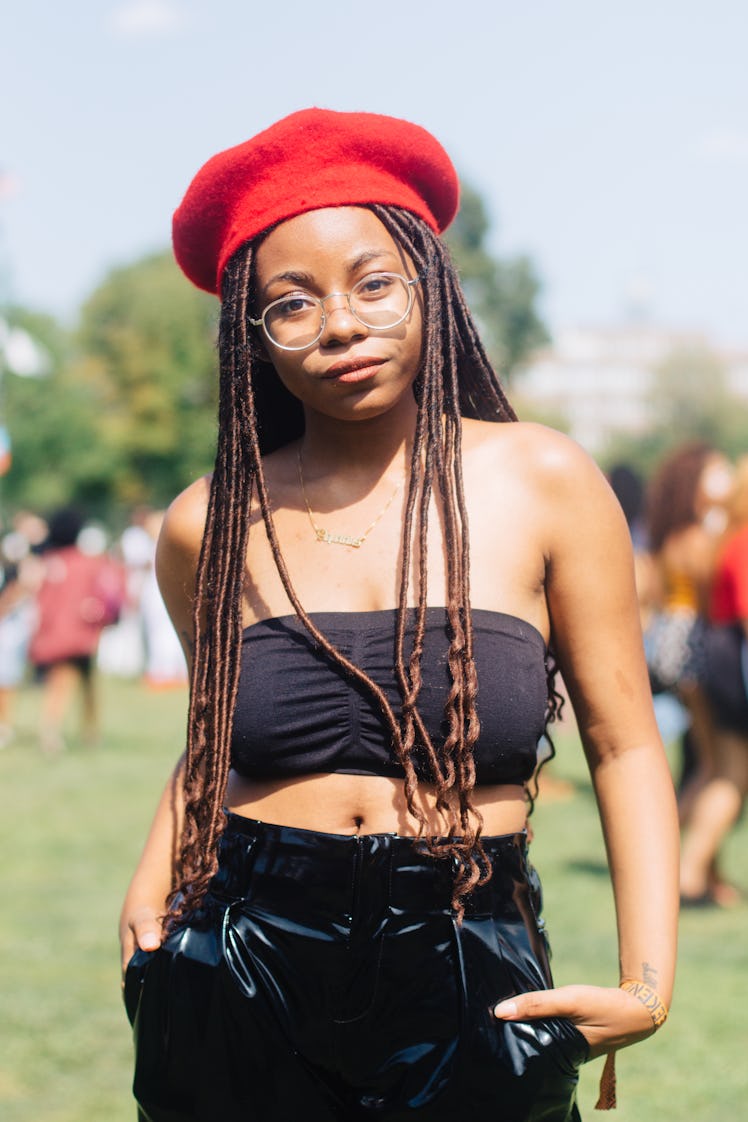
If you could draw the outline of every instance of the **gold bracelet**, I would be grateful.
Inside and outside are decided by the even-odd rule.
[[[656,991],[646,983],[635,979],[625,979],[619,983],[619,987],[635,996],[647,1009],[652,1019],[655,1029],[661,1027],[667,1019],[669,1011],[667,1006]]]
[[[618,984],[621,989],[632,994],[643,1004],[650,1014],[655,1028],[658,1029],[666,1020],[669,1012],[668,1008],[657,992],[646,983],[635,979],[625,979]],[[594,1109],[601,1110],[608,1110],[616,1108],[616,1094],[615,1049],[607,1055],[601,1078],[599,1096]]]

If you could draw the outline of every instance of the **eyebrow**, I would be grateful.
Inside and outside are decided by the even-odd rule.
[[[274,283],[285,282],[308,288],[314,286],[315,280],[312,274],[303,271],[293,270],[286,270],[273,275],[262,288],[264,294]],[[393,253],[388,250],[383,249],[379,250],[365,250],[346,264],[348,271],[354,272],[372,261],[380,259],[387,256],[394,257]]]

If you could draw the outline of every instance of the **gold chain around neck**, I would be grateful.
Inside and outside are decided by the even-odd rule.
[[[394,501],[402,486],[402,480],[398,483],[383,508],[362,534],[356,537],[349,535],[330,532],[318,526],[315,521],[306,493],[304,482],[301,448],[299,448],[297,457],[299,481],[302,494],[309,520],[317,540],[326,544],[335,544],[349,546],[357,549],[361,547],[370,533],[383,517]]]

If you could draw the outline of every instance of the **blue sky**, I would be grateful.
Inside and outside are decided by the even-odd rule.
[[[194,171],[215,151],[243,140],[288,112],[311,104],[390,113],[426,125],[443,141],[459,169],[483,194],[494,218],[493,243],[498,253],[531,253],[544,284],[542,308],[552,327],[620,322],[632,300],[645,301],[658,324],[704,328],[715,341],[748,348],[748,5],[742,0],[510,0],[382,0],[367,4],[243,0],[27,0],[5,16],[0,52],[0,164],[6,189],[0,201],[0,300],[10,299],[69,318],[109,269],[169,243],[170,217]]]

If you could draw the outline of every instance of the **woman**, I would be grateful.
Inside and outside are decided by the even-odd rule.
[[[42,551],[43,573],[36,597],[36,622],[29,648],[29,658],[43,684],[39,735],[41,750],[53,756],[67,748],[63,732],[68,711],[77,692],[82,696],[81,741],[89,746],[97,745],[99,737],[99,702],[96,678],[96,656],[102,631],[117,620],[124,598],[124,577],[119,565],[106,555],[86,553],[77,544],[85,523],[83,517],[75,508],[60,508],[49,517],[49,536]]]
[[[29,642],[35,625],[35,595],[39,581],[39,562],[30,552],[29,542],[19,531],[11,531],[0,542],[0,749],[8,747],[15,738],[16,697],[26,675]]]
[[[742,457],[736,466],[727,507],[728,524],[717,554],[710,600],[710,618],[713,625],[707,633],[705,644],[705,682],[715,725],[715,754],[710,776],[695,796],[683,842],[681,866],[681,899],[684,904],[732,906],[742,900],[739,890],[716,873],[719,857],[726,839],[742,812],[748,790],[748,652],[745,645],[748,632],[748,458]]]
[[[136,1093],[145,1119],[423,1119],[562,1120],[579,1118],[574,1100],[580,1062],[647,1036],[661,1019],[672,987],[677,902],[676,829],[672,788],[649,702],[625,521],[600,474],[577,446],[555,433],[515,420],[480,344],[439,234],[457,211],[458,181],[445,151],[425,130],[390,117],[311,110],[295,113],[246,143],[216,156],[198,173],[174,218],[176,259],[194,283],[222,295],[220,444],[212,479],[193,484],[169,508],[156,563],[167,604],[192,660],[188,750],[164,795],[125,903],[121,927],[126,972],[125,997],[137,1039]],[[550,641],[580,719],[610,855],[619,918],[623,988],[551,987],[536,882],[525,852],[526,791],[546,717],[552,710]]]
[[[704,442],[690,441],[679,446],[665,458],[651,480],[647,498],[647,519],[652,570],[650,616],[645,632],[645,646],[654,691],[670,691],[684,705],[690,726],[684,742],[684,767],[679,789],[679,806],[682,825],[689,820],[694,797],[712,775],[716,751],[712,713],[704,688],[704,637],[717,543],[724,528],[724,504],[730,488],[731,468],[726,458]]]

